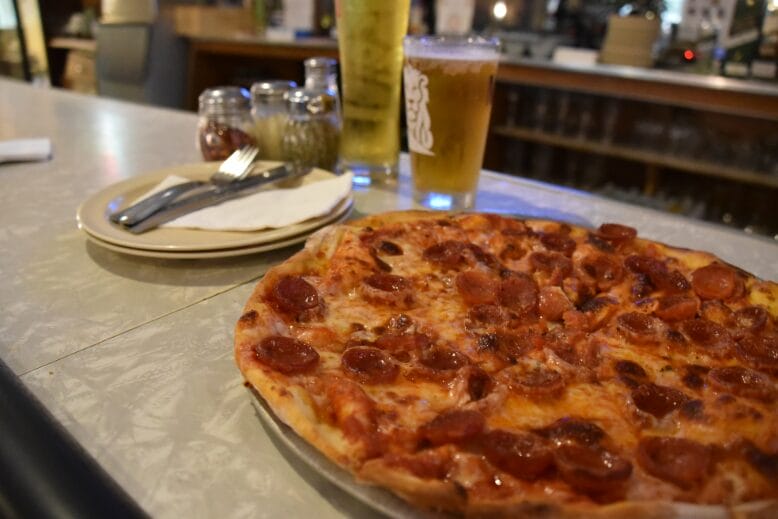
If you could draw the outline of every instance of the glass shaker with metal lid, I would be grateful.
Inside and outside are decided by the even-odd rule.
[[[303,166],[317,167],[333,172],[337,160],[340,129],[340,118],[337,108],[337,98],[327,90],[294,89],[287,96],[287,104],[289,116],[285,129],[282,145],[284,160]]]
[[[252,106],[251,111],[254,123],[253,134],[259,147],[259,157],[268,160],[283,160],[281,146],[284,128],[288,119],[285,95],[297,86],[294,81],[274,80],[254,83],[251,88]]]
[[[305,89],[313,91],[316,90],[327,90],[335,97],[337,113],[340,113],[340,99],[337,78],[337,60],[331,58],[321,57],[315,57],[304,60],[305,78]]]
[[[244,88],[228,86],[219,87],[206,89],[199,97],[199,115],[197,144],[205,160],[225,160],[233,151],[247,145],[256,143],[252,135],[252,122],[250,110],[250,99],[248,90]]]

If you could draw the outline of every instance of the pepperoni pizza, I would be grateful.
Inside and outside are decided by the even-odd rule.
[[[401,212],[378,215],[329,228],[311,237],[303,250],[267,273],[254,290],[236,327],[235,358],[244,376],[283,422],[360,481],[382,486],[420,507],[466,514],[502,514],[538,517],[577,516],[777,516],[778,500],[778,284],[759,279],[706,253],[676,248],[638,237],[635,229],[619,224],[602,224],[596,231],[552,221],[521,220],[493,215]]]

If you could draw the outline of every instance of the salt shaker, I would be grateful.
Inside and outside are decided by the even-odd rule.
[[[205,160],[213,161],[226,159],[234,151],[250,144],[255,144],[255,139],[251,136],[253,123],[250,111],[250,99],[248,90],[244,88],[227,86],[206,89],[199,97],[199,115],[197,144]]]
[[[336,109],[339,115],[341,110],[339,93],[337,81],[337,60],[331,58],[321,57],[315,57],[304,60],[305,80],[305,88],[312,91],[317,90],[326,90],[335,97]]]
[[[254,129],[253,133],[259,148],[259,157],[268,160],[282,160],[283,156],[281,147],[284,128],[288,119],[285,95],[297,86],[295,82],[282,80],[255,82],[251,88],[252,107],[251,112],[254,123]]]
[[[303,166],[317,167],[333,172],[337,160],[340,129],[340,117],[337,108],[337,99],[330,91],[322,90],[294,89],[287,96],[287,104],[289,116],[285,129],[282,144],[284,160]]]

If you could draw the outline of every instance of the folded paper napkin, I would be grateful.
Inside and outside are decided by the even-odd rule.
[[[328,214],[351,193],[352,177],[350,173],[335,177],[315,171],[303,179],[302,186],[291,188],[268,188],[247,196],[202,209],[180,217],[161,226],[169,228],[192,228],[208,230],[237,231],[255,231],[264,229],[281,228]],[[178,176],[169,176],[152,190],[144,195],[141,199],[167,187],[191,180]]]
[[[9,162],[26,162],[47,160],[51,157],[52,149],[51,139],[45,138],[32,138],[30,139],[17,139],[0,141],[0,163]]]

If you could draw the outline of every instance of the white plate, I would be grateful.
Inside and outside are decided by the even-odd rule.
[[[87,199],[79,208],[77,214],[78,226],[92,237],[119,247],[161,252],[186,252],[223,251],[227,249],[252,248],[285,240],[310,232],[336,219],[352,202],[351,197],[345,199],[327,215],[282,228],[248,232],[216,231],[170,228],[159,228],[137,235],[133,234],[110,222],[109,215],[125,207],[170,175],[175,175],[196,180],[206,180],[218,167],[218,162],[181,165],[152,172],[111,185]],[[332,178],[335,174],[319,169],[315,169],[303,179],[304,184]],[[258,162],[259,168],[268,168],[278,164],[274,162]]]
[[[331,214],[319,227],[314,228],[295,236],[272,242],[249,246],[216,250],[188,251],[164,251],[126,247],[102,240],[84,229],[88,240],[97,245],[113,251],[134,256],[165,259],[208,259],[233,257],[271,251],[279,249],[304,242],[313,232],[329,224],[339,223],[347,219],[350,214],[354,199],[350,196],[339,205],[336,212]]]

